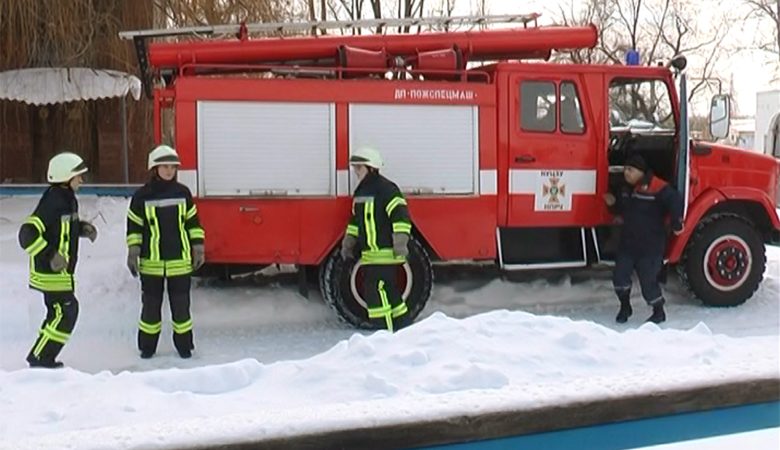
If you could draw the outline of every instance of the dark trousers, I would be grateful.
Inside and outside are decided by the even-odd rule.
[[[154,353],[156,350],[162,326],[161,320],[164,286],[167,279],[167,287],[172,319],[174,345],[179,353],[188,353],[194,348],[193,344],[192,323],[190,312],[190,291],[191,279],[190,275],[170,277],[161,277],[141,274],[142,292],[142,305],[141,318],[139,323],[138,348],[143,352]]]
[[[369,318],[381,320],[389,331],[399,328],[403,323],[402,317],[407,313],[407,306],[402,297],[397,284],[397,272],[400,266],[396,265],[367,265],[363,266],[365,284],[364,289]]]
[[[39,331],[39,335],[28,355],[28,362],[36,360],[50,363],[54,362],[56,358],[69,338],[77,320],[79,309],[79,304],[73,293],[52,293],[44,292],[44,297],[47,313]]]
[[[663,264],[663,255],[638,256],[634,255],[629,252],[618,252],[613,275],[613,284],[617,295],[621,302],[627,302],[630,297],[632,282],[632,273],[636,272],[639,279],[643,297],[649,305],[662,305],[664,300],[659,281],[659,277]]]

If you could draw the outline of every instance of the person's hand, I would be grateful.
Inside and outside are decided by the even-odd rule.
[[[395,256],[400,257],[407,257],[409,253],[408,246],[409,239],[409,235],[405,233],[393,233],[392,237],[393,245],[393,251]]]
[[[52,257],[50,261],[50,265],[51,269],[55,272],[60,272],[64,270],[67,266],[67,261],[65,257],[61,254],[59,252],[55,252]]]
[[[346,261],[352,259],[354,256],[354,249],[357,243],[357,238],[351,235],[346,235],[342,241],[341,250],[341,255],[342,259]]]
[[[616,202],[616,197],[611,193],[607,193],[603,195],[603,198],[605,202],[608,206],[614,206]]]
[[[127,267],[133,277],[137,277],[139,270],[139,259],[141,251],[140,246],[135,245],[128,248]]]
[[[87,237],[93,243],[97,238],[97,234],[98,234],[97,230],[95,226],[88,222],[81,222],[80,227],[80,237]]]
[[[196,244],[192,246],[191,252],[192,256],[192,262],[193,270],[198,270],[205,262],[205,250],[203,244]]]

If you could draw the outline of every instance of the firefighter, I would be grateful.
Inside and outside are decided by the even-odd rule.
[[[78,255],[79,237],[85,237],[94,242],[97,237],[97,229],[90,223],[79,219],[76,193],[83,182],[83,174],[88,171],[83,159],[74,153],[64,152],[52,157],[48,165],[47,180],[50,185],[43,194],[35,210],[22,225],[19,232],[19,244],[30,256],[29,287],[42,293],[47,312],[36,340],[26,359],[30,367],[59,368],[64,364],[55,359],[68,340],[75,326],[79,310],[78,302],[74,294],[75,282],[74,276]]]
[[[191,193],[187,187],[177,182],[177,170],[180,163],[178,155],[172,147],[161,145],[150,152],[148,159],[149,181],[133,195],[127,214],[128,269],[134,277],[140,273],[142,292],[142,308],[138,334],[138,346],[141,358],[148,359],[155,354],[162,325],[161,314],[164,288],[166,284],[171,311],[174,345],[181,358],[189,358],[194,347],[190,309],[191,273],[204,264],[204,231],[201,227]]]
[[[402,324],[402,316],[407,313],[407,307],[396,280],[397,266],[404,264],[409,253],[408,244],[412,227],[406,201],[397,186],[378,172],[383,165],[380,153],[375,148],[365,147],[356,150],[350,157],[350,163],[359,181],[354,197],[351,219],[347,227],[346,234],[342,242],[341,255],[344,260],[352,259],[357,246],[361,252],[360,261],[364,267],[365,293],[369,319],[382,319],[386,327],[391,332]]]
[[[616,196],[610,193],[604,195],[604,200],[613,212],[622,216],[623,222],[613,278],[614,288],[620,303],[620,308],[616,318],[617,323],[625,323],[632,314],[630,299],[633,271],[637,273],[644,299],[652,308],[652,314],[646,321],[657,323],[664,322],[666,318],[664,307],[665,300],[660,287],[659,278],[662,269],[667,237],[666,218],[670,218],[672,231],[678,236],[683,230],[683,200],[680,194],[665,182],[654,175],[641,155],[633,154],[627,159],[624,166],[624,176],[627,186]]]

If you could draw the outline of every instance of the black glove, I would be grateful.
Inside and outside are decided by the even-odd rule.
[[[93,243],[97,238],[97,230],[95,226],[88,222],[82,221],[80,224],[80,237],[84,237],[88,238]]]
[[[67,261],[65,257],[61,254],[59,252],[55,252],[50,260],[50,265],[51,269],[55,272],[60,272],[64,270],[67,266]]]
[[[192,246],[191,250],[192,262],[193,270],[197,270],[204,264],[205,260],[205,252],[203,244],[196,244]]]
[[[140,246],[135,245],[128,247],[127,265],[128,269],[133,277],[137,277],[139,270],[139,259],[141,251]]]
[[[408,246],[409,239],[409,235],[405,233],[393,233],[392,237],[393,245],[393,252],[395,256],[407,257],[409,253]]]
[[[357,237],[350,235],[346,235],[342,241],[341,250],[341,256],[343,260],[351,260],[354,256],[354,249],[357,243]]]

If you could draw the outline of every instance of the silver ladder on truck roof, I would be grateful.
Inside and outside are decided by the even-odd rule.
[[[166,37],[188,35],[235,35],[242,31],[242,26],[249,33],[280,33],[317,31],[339,29],[344,30],[370,28],[413,27],[435,27],[478,26],[497,24],[507,24],[518,23],[526,27],[532,22],[536,25],[541,14],[537,13],[519,15],[499,15],[411,18],[366,19],[343,21],[311,21],[303,22],[209,25],[164,29],[153,29],[125,31],[119,33],[120,38],[128,40],[140,38]]]

